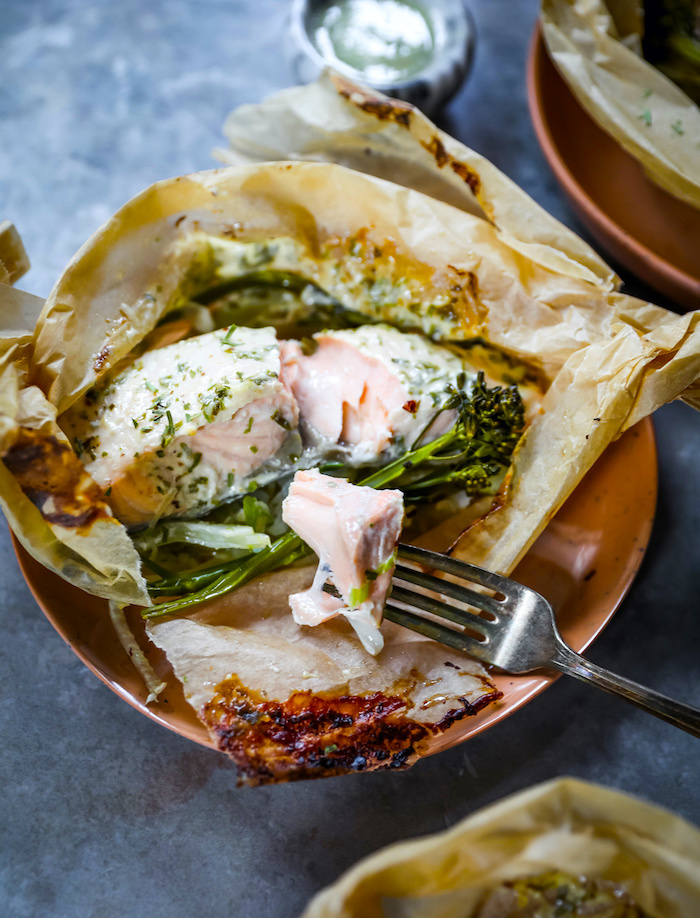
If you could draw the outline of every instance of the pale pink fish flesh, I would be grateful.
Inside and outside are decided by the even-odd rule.
[[[334,332],[323,332],[314,336],[314,351],[306,354],[296,340],[281,342],[282,380],[297,400],[305,444],[323,454],[338,444],[347,463],[355,466],[376,462],[380,456],[390,456],[409,447],[448,398],[447,387],[455,382],[463,368],[460,358],[420,336],[381,326]],[[437,437],[454,423],[454,412],[446,411],[440,415],[425,437],[426,441]]]
[[[396,490],[380,490],[354,485],[345,480],[324,475],[315,470],[297,472],[283,505],[283,519],[319,557],[319,565],[313,585],[308,591],[290,596],[290,603],[296,623],[314,626],[341,613],[347,616],[370,652],[376,653],[382,646],[378,630],[395,565],[396,550],[403,521],[403,494]],[[327,580],[334,584],[343,600],[330,596],[322,590]]]

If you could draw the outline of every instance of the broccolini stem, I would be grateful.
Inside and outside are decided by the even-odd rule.
[[[205,586],[227,573],[240,567],[243,560],[248,560],[249,555],[244,559],[239,558],[235,560],[214,566],[177,574],[168,571],[161,580],[153,581],[148,584],[149,592],[153,595],[181,595],[187,592],[192,592]]]
[[[220,596],[248,582],[256,576],[266,573],[286,564],[310,551],[296,534],[290,531],[267,548],[238,563],[236,567],[226,572],[195,592],[184,595],[181,599],[159,604],[143,611],[142,617],[147,620],[177,614],[200,603]]]

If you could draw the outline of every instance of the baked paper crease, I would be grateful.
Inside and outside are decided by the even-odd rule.
[[[232,148],[215,150],[215,155],[229,165],[288,159],[334,162],[406,186],[492,222],[502,232],[506,245],[558,272],[611,286],[618,281],[612,269],[582,240],[547,213],[487,159],[438,129],[423,113],[408,104],[391,99],[374,90],[351,83],[339,75],[327,70],[316,83],[281,91],[259,104],[241,106],[229,115],[223,129]]]

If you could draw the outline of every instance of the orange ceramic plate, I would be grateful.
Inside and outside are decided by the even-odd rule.
[[[562,633],[572,647],[581,651],[593,641],[616,610],[639,568],[651,531],[656,502],[657,480],[656,450],[651,422],[647,419],[611,445],[550,524],[516,571],[514,577],[540,591],[552,601]],[[147,691],[113,631],[105,601],[92,597],[47,571],[15,542],[19,564],[34,596],[51,623],[83,662],[118,695],[156,722],[203,745],[216,748],[189,705],[162,652],[146,641],[143,625],[136,609],[131,612],[130,622],[150,661],[168,684],[158,703],[145,706]],[[554,681],[555,676],[537,675],[517,676],[499,675],[493,679],[505,697],[476,716],[459,721],[432,745],[431,753],[448,748],[473,736],[512,713]]]
[[[599,127],[580,105],[550,59],[538,25],[532,40],[528,64],[528,98],[533,125],[542,150],[563,189],[582,221],[607,252],[633,273],[679,304],[689,309],[698,307],[700,300],[700,263],[697,257],[697,242],[700,237],[700,211],[668,194],[647,177],[640,163]]]

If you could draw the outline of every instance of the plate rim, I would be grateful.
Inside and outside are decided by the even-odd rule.
[[[626,268],[665,295],[677,300],[689,309],[697,302],[700,280],[656,253],[629,233],[607,214],[578,181],[561,155],[548,124],[543,103],[539,67],[543,56],[549,57],[541,26],[538,19],[531,37],[528,52],[526,74],[528,104],[532,125],[542,153],[575,210],[590,231],[603,246],[610,249],[610,255],[620,261],[625,261],[613,248],[629,254],[643,264],[651,264],[657,279],[649,272],[642,273],[636,268]],[[572,99],[586,117],[590,117],[572,93]],[[621,147],[622,152],[631,160],[641,166],[633,156]],[[559,79],[568,87],[564,79],[549,58]],[[591,119],[599,130],[607,133],[595,120]],[[663,277],[664,289],[659,284],[658,276]]]

